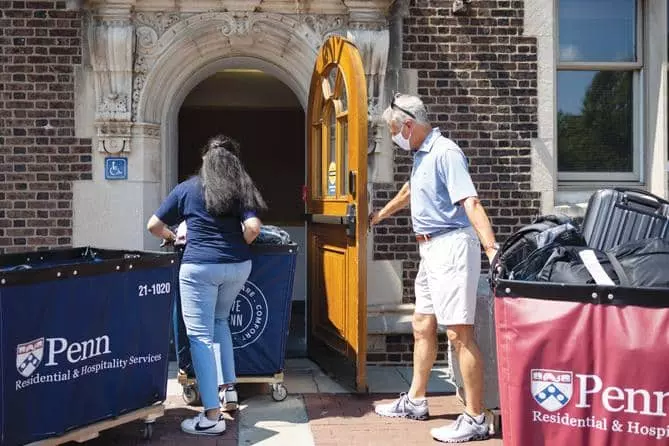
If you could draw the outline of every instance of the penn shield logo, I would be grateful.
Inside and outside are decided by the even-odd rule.
[[[247,281],[238,295],[233,305],[229,319],[234,349],[241,349],[256,342],[264,332],[266,328],[268,320],[268,303],[261,289],[251,281]]]
[[[16,362],[17,371],[26,378],[30,377],[39,366],[41,364],[44,352],[44,346],[45,342],[44,338],[39,338],[29,342],[17,345]]]
[[[531,393],[535,401],[544,409],[553,412],[562,409],[570,400],[573,394],[573,376],[572,372],[564,371],[541,369],[533,369],[531,372]]]

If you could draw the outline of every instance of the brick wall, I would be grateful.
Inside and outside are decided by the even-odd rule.
[[[414,340],[412,334],[393,334],[389,335],[372,335],[368,336],[368,343],[367,364],[386,366],[407,366],[413,363],[413,350]],[[448,341],[445,333],[438,334],[438,350],[436,363],[440,366],[447,365],[447,355]]]
[[[0,250],[6,252],[70,245],[72,234],[72,180],[91,180],[91,139],[76,138],[74,130],[74,67],[81,64],[82,20],[79,12],[66,10],[66,1],[0,1]]]
[[[418,93],[426,104],[431,122],[441,128],[443,133],[460,145],[470,160],[470,172],[494,226],[498,240],[502,241],[515,230],[540,212],[540,194],[531,190],[530,178],[531,158],[531,138],[537,138],[537,82],[536,39],[522,36],[524,1],[473,1],[466,12],[454,15],[451,11],[452,2],[435,0],[411,0],[409,17],[405,19],[403,29],[403,69],[418,70]],[[374,258],[378,260],[401,260],[403,264],[404,283],[403,302],[414,302],[414,280],[418,266],[417,246],[412,236],[409,214],[407,210],[374,229]],[[375,185],[372,198],[375,209],[382,207],[409,178],[412,158],[398,150],[395,155],[394,183]]]

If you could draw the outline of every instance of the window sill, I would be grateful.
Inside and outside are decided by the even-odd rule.
[[[563,181],[558,181],[558,196],[562,192],[570,193],[573,192],[584,192],[593,193],[600,189],[621,187],[619,188],[631,188],[646,189],[646,184],[639,181]]]
[[[628,188],[647,189],[645,184],[640,182],[571,182],[567,183],[559,183],[554,206],[555,212],[565,214],[571,217],[584,217],[588,202],[593,193],[600,189],[621,187],[622,188]]]

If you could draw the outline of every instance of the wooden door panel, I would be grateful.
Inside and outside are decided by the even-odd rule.
[[[339,36],[331,36],[323,45],[317,57],[312,77],[307,114],[307,127],[309,131],[307,157],[307,189],[308,239],[309,294],[307,300],[309,317],[307,342],[310,357],[342,383],[360,391],[366,391],[366,262],[367,212],[367,100],[366,81],[360,54],[353,43]]]
[[[312,239],[311,248],[314,252],[314,264],[312,281],[314,293],[310,297],[314,301],[312,317],[314,335],[329,346],[348,357],[350,349],[346,337],[351,328],[348,319],[348,301],[347,297],[348,287],[348,258],[345,233],[340,228],[323,226],[312,233]]]

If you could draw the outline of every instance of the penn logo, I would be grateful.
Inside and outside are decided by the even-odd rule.
[[[41,363],[44,351],[44,338],[39,338],[29,342],[17,345],[16,362],[17,371],[26,378],[31,376]]]
[[[17,345],[16,363],[17,371],[26,378],[30,377],[41,364],[46,355],[46,362],[43,366],[58,366],[61,361],[71,364],[75,364],[96,357],[104,355],[111,354],[110,343],[110,339],[108,335],[104,335],[99,337],[83,340],[79,342],[71,342],[64,338],[38,338],[31,341]]]
[[[545,409],[552,412],[559,410],[565,406],[570,400],[573,393],[573,372],[542,369],[533,369],[531,372],[531,392],[533,397],[538,404]]]

